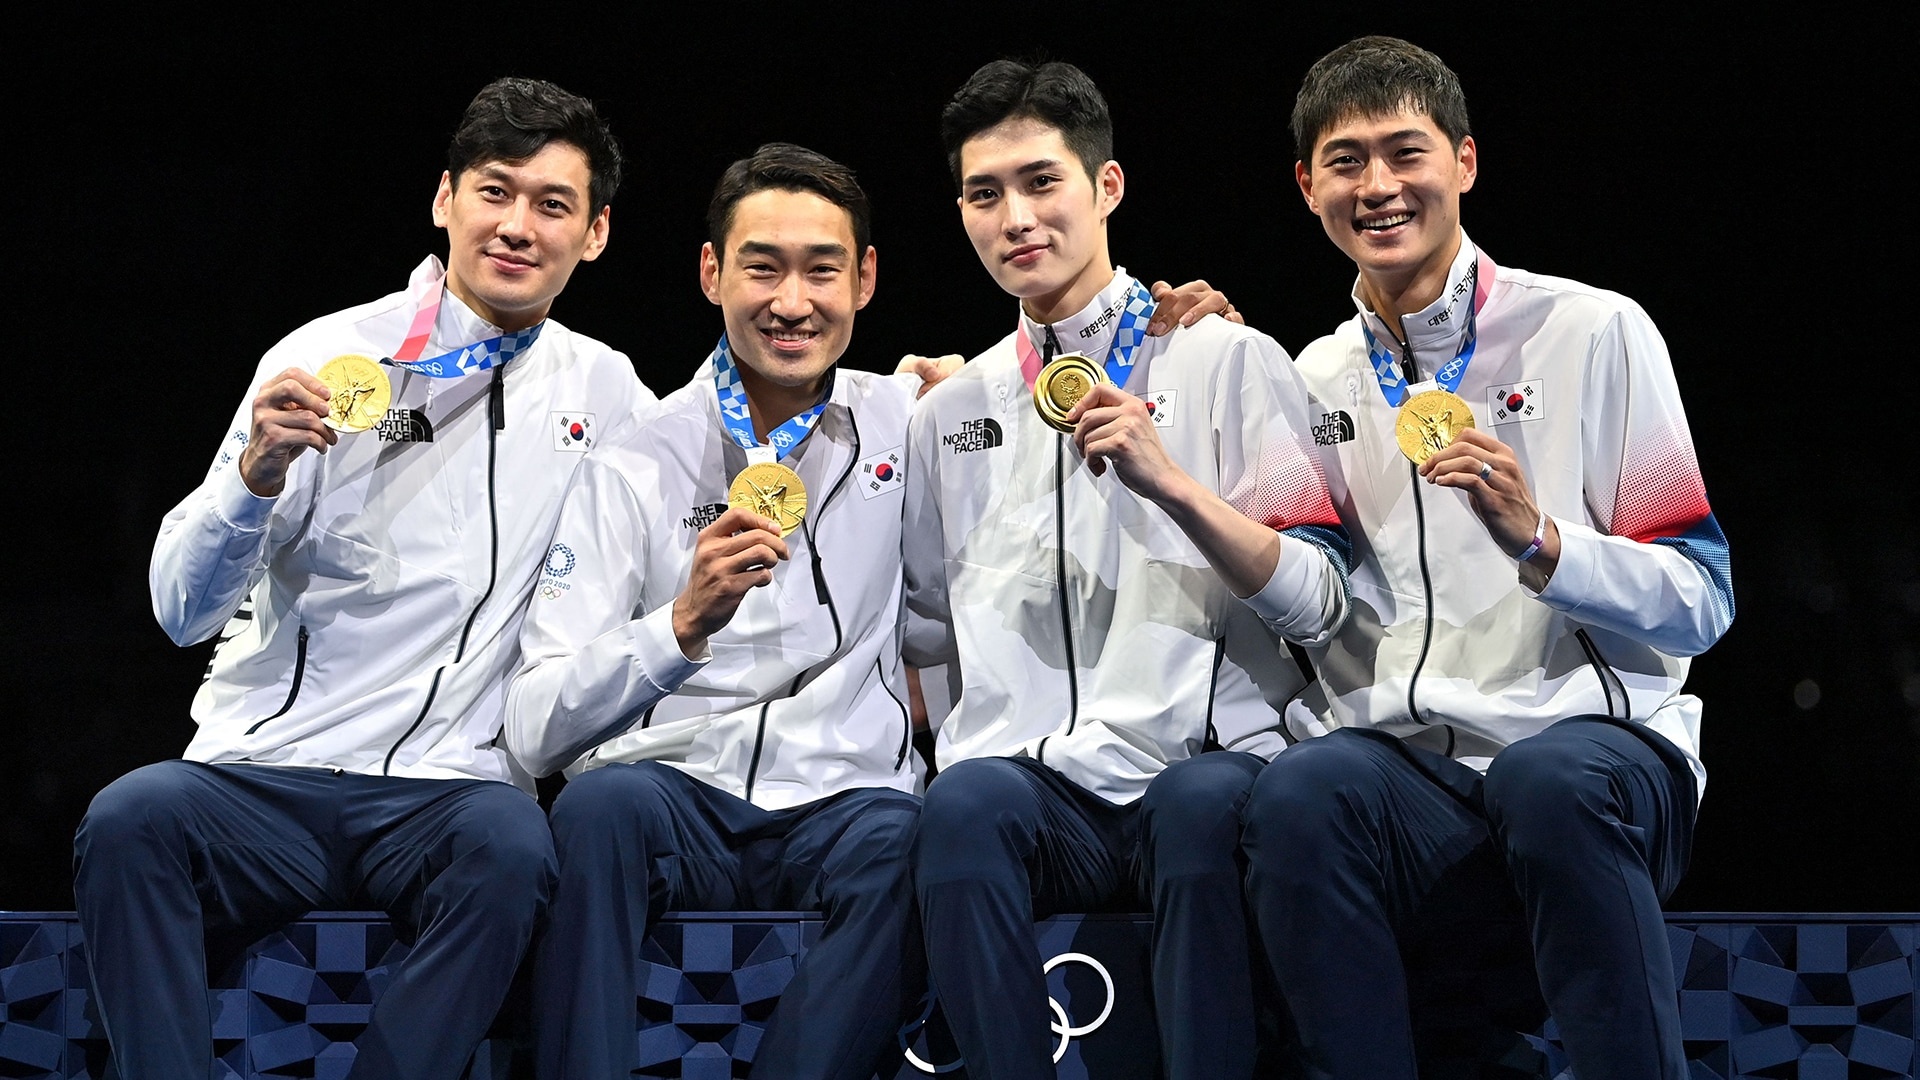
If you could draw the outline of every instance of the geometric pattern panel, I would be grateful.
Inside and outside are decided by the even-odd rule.
[[[1673,914],[1667,917],[1687,1056],[1693,1080],[1876,1080],[1920,1075],[1920,915]],[[256,942],[210,981],[216,1075],[223,1080],[342,1077],[353,1060],[353,1044],[407,946],[381,914],[316,912]],[[681,913],[664,919],[645,943],[636,1045],[645,1067],[635,1076],[725,1080],[746,1075],[770,1013],[820,926],[818,915],[771,913]],[[1046,967],[1059,1075],[1065,1079],[1152,1077],[1158,1068],[1146,968],[1150,922],[1130,916],[1059,916],[1036,925],[1036,946]],[[0,1079],[117,1080],[87,987],[84,943],[72,913],[0,912]],[[468,1080],[505,1080],[529,1075],[526,986],[519,985],[471,1067]],[[891,1080],[964,1079],[935,1004],[921,1027],[907,1034],[909,1056]],[[1546,1064],[1530,1074],[1572,1080],[1552,1022],[1525,1040]]]
[[[1877,1080],[1920,1075],[1920,960],[1920,916],[1825,914],[1674,914],[1668,915],[1668,935],[1680,1001],[1682,1035],[1693,1080]],[[1554,1080],[1573,1080],[1551,1020],[1542,1033]]]

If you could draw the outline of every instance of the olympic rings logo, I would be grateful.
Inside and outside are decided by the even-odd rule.
[[[1087,1035],[1101,1027],[1111,1014],[1116,998],[1114,982],[1108,970],[1095,958],[1084,953],[1068,952],[1054,956],[1043,964],[1043,974],[1049,973],[1059,965],[1070,962],[1084,963],[1100,975],[1105,991],[1105,1003],[1092,1022],[1079,1026],[1073,1025],[1064,1008],[1057,1000],[1049,996],[1048,1003],[1054,1016],[1050,1023],[1051,1029],[1060,1039],[1051,1057],[1056,1065],[1064,1058],[1071,1039]],[[908,1046],[905,1050],[905,1059],[921,1072],[935,1074],[951,1072],[963,1066],[965,1060],[956,1060],[945,1065],[935,1066],[922,1059]]]

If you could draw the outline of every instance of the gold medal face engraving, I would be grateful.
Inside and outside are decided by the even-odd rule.
[[[1460,431],[1476,425],[1469,405],[1455,394],[1442,390],[1429,390],[1413,396],[1401,405],[1397,417],[1395,431],[1397,442],[1404,455],[1417,465],[1422,464],[1434,454],[1450,445]]]
[[[746,508],[775,522],[783,538],[797,528],[806,514],[807,494],[803,481],[794,470],[782,464],[765,462],[750,465],[735,477],[728,490],[729,506]]]
[[[1063,354],[1055,358],[1040,371],[1034,383],[1035,406],[1042,420],[1055,429],[1064,433],[1072,433],[1075,427],[1065,419],[1074,406],[1097,385],[1108,381],[1104,371],[1082,354]]]
[[[374,427],[384,416],[391,401],[391,386],[384,370],[372,357],[356,354],[345,354],[334,358],[320,367],[316,375],[331,391],[329,415],[323,420],[328,426],[345,433],[361,432]]]

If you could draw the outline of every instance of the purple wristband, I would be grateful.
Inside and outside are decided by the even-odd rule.
[[[1536,529],[1534,537],[1526,548],[1516,556],[1517,561],[1526,562],[1536,555],[1544,545],[1547,521],[1547,514],[1542,510]]]

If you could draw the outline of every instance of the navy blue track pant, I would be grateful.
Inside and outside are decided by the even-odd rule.
[[[1052,1078],[1054,1041],[1041,959],[1034,948],[1033,921],[1056,912],[1128,908],[1150,899],[1154,910],[1153,983],[1166,1075],[1178,1080],[1252,1075],[1254,1056],[1254,1010],[1237,844],[1242,807],[1263,762],[1251,755],[1216,751],[1177,763],[1156,777],[1141,800],[1120,807],[1095,796],[1047,766],[1021,757],[964,760],[944,770],[929,787],[913,868],[925,928],[930,974],[953,1037],[973,1079]]]
[[[336,774],[324,769],[206,764],[176,760],[144,767],[116,780],[96,796],[75,835],[75,890],[96,999],[123,1080],[177,1080],[210,1076],[212,1063],[206,937],[243,930],[263,932],[313,909],[379,907],[416,934],[415,946],[382,992],[361,1038],[350,1077],[452,1080],[460,1075],[496,1015],[548,901],[556,870],[552,842],[536,800],[506,783]]]
[[[926,984],[907,861],[921,801],[914,795],[886,788],[859,788],[785,810],[766,810],[658,762],[604,765],[571,779],[554,803],[550,818],[562,869],[549,928],[536,947],[535,990],[536,1061],[540,1080],[596,1080],[627,1076],[637,1063],[637,960],[649,926],[667,910],[823,910],[826,923],[783,992],[754,1058],[753,1075],[784,1080],[868,1080],[882,1061],[899,1062],[899,1029],[918,1005]]]
[[[1417,1075],[1404,956],[1416,955],[1476,917],[1508,920],[1512,934],[1529,938],[1539,985],[1580,1080],[1681,1080],[1687,1075],[1661,901],[1675,887],[1689,859],[1696,804],[1693,776],[1681,752],[1646,728],[1598,717],[1575,717],[1503,749],[1483,778],[1464,765],[1376,732],[1344,728],[1285,750],[1260,776],[1248,806],[1245,835],[1250,899],[1259,935],[1299,1033],[1310,1077],[1394,1080]]]

